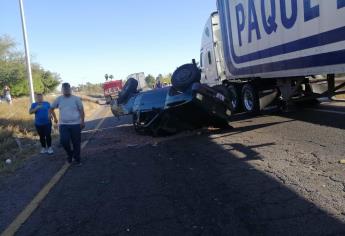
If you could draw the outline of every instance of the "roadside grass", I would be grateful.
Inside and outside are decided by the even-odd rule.
[[[35,129],[33,121],[34,117],[28,113],[30,103],[29,98],[20,98],[14,100],[12,105],[5,103],[0,103],[0,173],[11,172],[15,170],[21,162],[35,153],[40,149],[39,139]],[[90,118],[97,109],[98,109],[99,105],[91,100],[83,100],[84,108],[85,108],[86,118]],[[52,102],[56,97],[47,95],[46,100]],[[58,135],[56,127],[53,131],[53,138]],[[9,159],[13,162],[10,164],[6,164],[5,161]]]

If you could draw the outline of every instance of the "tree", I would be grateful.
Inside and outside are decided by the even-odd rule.
[[[103,93],[103,85],[101,84],[93,84],[89,82],[86,83],[78,86],[78,91],[84,93],[82,94],[93,95],[98,95]]]
[[[57,87],[60,83],[61,79],[59,74],[53,73],[49,71],[44,71],[42,75],[42,82],[44,86],[44,91],[42,92],[46,93],[53,92]]]
[[[170,72],[169,74],[162,77],[160,81],[161,81],[162,84],[166,83],[167,84],[171,84],[171,81],[172,75]]]
[[[154,76],[153,77],[150,73],[149,75],[145,77],[145,80],[148,85],[150,88],[154,88],[154,86],[156,82]]]
[[[15,41],[10,37],[7,35],[3,35],[5,36],[0,36],[0,58],[1,60],[5,60],[6,58],[7,57],[11,55],[13,49],[16,45]]]
[[[15,51],[15,47],[16,45],[13,39],[8,36],[0,36],[0,89],[6,85],[9,85],[11,88],[11,92],[13,96],[21,96],[29,94],[29,89],[27,80],[26,75],[26,69],[24,57],[22,53]],[[60,83],[60,76],[57,74],[46,70],[42,68],[39,64],[33,63],[32,66],[32,72],[34,87],[34,91],[39,92],[46,93],[54,91]]]
[[[156,81],[162,81],[160,80],[164,77],[163,76],[162,74],[159,74],[156,79]]]

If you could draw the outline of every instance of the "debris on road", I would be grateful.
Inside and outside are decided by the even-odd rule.
[[[345,164],[345,159],[341,160],[338,162],[341,164]]]

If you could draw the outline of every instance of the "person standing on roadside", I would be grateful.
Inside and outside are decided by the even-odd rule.
[[[76,165],[81,165],[81,159],[80,155],[81,149],[81,132],[85,127],[85,115],[83,105],[80,97],[72,95],[71,87],[69,83],[62,83],[62,93],[63,95],[59,97],[53,102],[50,111],[54,118],[56,116],[54,109],[59,109],[59,121],[60,141],[67,154],[67,162],[71,164],[74,158]],[[71,145],[72,141],[73,151]]]
[[[36,97],[36,102],[32,104],[29,113],[31,114],[35,114],[35,126],[40,138],[40,142],[42,147],[40,154],[47,154],[51,155],[54,154],[53,148],[52,147],[52,143],[51,132],[52,128],[51,117],[49,113],[50,106],[49,102],[44,101],[43,96],[43,94],[37,92]]]
[[[12,99],[10,89],[10,87],[6,85],[3,90],[3,96],[5,100],[6,100],[8,104],[12,104]]]
[[[159,79],[156,83],[156,89],[158,89],[162,88],[162,85]]]

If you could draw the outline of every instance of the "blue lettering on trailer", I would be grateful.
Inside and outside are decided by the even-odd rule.
[[[283,26],[288,29],[292,28],[296,22],[297,18],[297,0],[289,0],[291,1],[291,5],[292,13],[290,17],[287,16],[286,4],[286,0],[280,0],[281,14],[281,18]]]
[[[234,46],[238,47],[238,45],[234,45],[233,34],[230,13],[230,0],[218,0],[219,15],[221,23],[221,28],[224,46],[224,55],[230,71],[234,76],[256,74],[277,71],[332,65],[341,64],[345,64],[345,50],[342,50],[291,59],[287,59],[280,61],[271,62],[239,68],[233,65],[259,60],[289,53],[319,47],[338,42],[345,41],[345,26],[344,26],[314,35],[292,41],[286,43],[239,56],[235,52]],[[320,10],[318,5],[312,6],[311,2],[307,0],[303,0],[304,11],[298,12],[297,7],[297,0],[291,0],[291,13],[287,15],[286,0],[280,0],[282,21],[280,27],[276,19],[276,6],[274,1],[262,0],[261,3],[262,20],[263,27],[268,35],[282,26],[285,28],[293,27],[296,23],[297,14],[305,14],[304,22],[309,21],[320,16]],[[238,31],[239,47],[243,46],[241,36],[246,27],[246,19],[244,5],[240,3],[235,7]],[[337,5],[338,9],[345,7],[345,0],[337,0]],[[264,11],[266,8],[265,4],[268,4],[271,3],[270,14]],[[256,31],[256,26],[250,29]]]
[[[345,7],[345,0],[337,0],[337,8],[339,9]]]
[[[266,0],[261,0],[261,4],[262,18],[264,28],[266,33],[269,35],[274,32],[276,32],[278,26],[276,22],[276,7],[275,0],[270,0],[271,13],[270,14],[267,18],[265,9],[266,5],[265,4]]]
[[[304,0],[304,21],[306,22],[311,20],[315,18],[320,16],[320,9],[319,5],[318,5],[311,7],[311,0]]]
[[[243,4],[238,4],[236,7],[236,13],[237,23],[238,33],[239,45],[242,46],[242,42],[241,33],[244,29],[245,27],[245,17]],[[241,15],[241,20],[240,17],[240,13]]]
[[[248,29],[249,33],[248,38],[248,42],[251,43],[252,41],[252,31],[254,30],[256,31],[257,39],[260,40],[261,38],[260,30],[259,27],[258,20],[255,7],[253,0],[249,0],[248,14],[249,18],[249,25]]]

